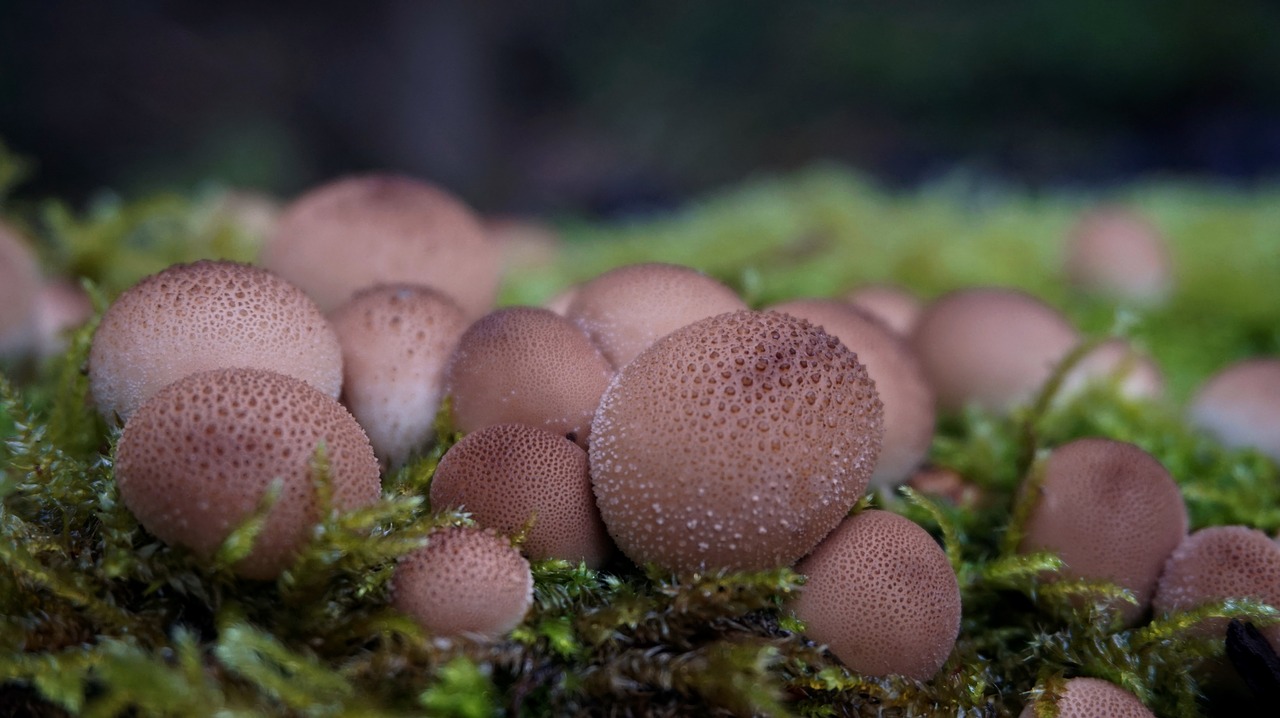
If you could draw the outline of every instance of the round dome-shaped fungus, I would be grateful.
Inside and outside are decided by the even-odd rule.
[[[388,175],[365,175],[339,179],[309,191],[288,205],[262,253],[262,264],[298,285],[326,311],[336,308],[360,289],[381,284],[404,283],[428,285],[447,294],[472,318],[481,315],[492,306],[499,282],[500,260],[498,248],[489,239],[477,217],[462,202],[438,187],[407,177]]]
[[[42,356],[50,356],[62,352],[66,346],[65,333],[81,326],[93,316],[93,305],[86,291],[79,285],[65,279],[48,279],[42,285],[38,294],[36,310],[36,353]]]
[[[1085,355],[1065,376],[1059,391],[1059,397],[1069,398],[1083,390],[1090,384],[1101,382],[1113,382],[1116,389],[1122,396],[1132,399],[1158,399],[1164,392],[1164,379],[1162,373],[1151,357],[1139,352],[1127,340],[1116,338],[1104,342]]]
[[[910,341],[935,392],[939,410],[959,411],[969,402],[991,410],[1004,411],[1030,399],[1049,377],[1054,367],[1079,341],[1077,331],[1057,311],[1037,299],[1018,291],[996,288],[975,288],[951,292],[935,301],[923,312]]]
[[[342,346],[344,374],[342,400],[368,434],[377,456],[387,467],[401,466],[411,454],[433,437],[435,419],[443,396],[445,368],[467,324],[461,309],[446,295],[425,287],[410,285],[391,285],[362,290],[329,317]]]
[[[857,288],[845,294],[844,301],[880,320],[897,334],[904,337],[910,336],[923,309],[921,301],[913,294],[896,286],[884,284],[869,284]]]
[[[546,268],[555,264],[561,249],[560,236],[553,227],[539,220],[513,217],[495,217],[484,220],[483,225],[491,240],[499,249],[504,275],[540,268]]]
[[[933,394],[910,347],[886,326],[849,305],[835,300],[802,299],[782,303],[768,308],[807,320],[838,339],[855,353],[859,361],[864,364],[876,388],[884,408],[884,434],[881,451],[869,484],[876,488],[890,488],[904,482],[926,456],[933,437],[935,417]]]
[[[19,354],[30,350],[36,338],[37,324],[37,300],[40,290],[41,282],[38,262],[33,252],[18,235],[5,224],[0,223],[0,356]]]
[[[1155,714],[1148,710],[1136,696],[1110,682],[1093,678],[1080,677],[1065,681],[1065,689],[1056,702],[1057,718],[1155,718]],[[1024,707],[1018,718],[1036,718],[1037,714],[1034,702]]]
[[[450,637],[473,635],[494,638],[504,635],[520,623],[532,604],[533,580],[529,564],[507,539],[489,530],[464,527],[448,527],[431,532],[427,545],[402,558],[396,568],[392,584],[393,606],[411,616],[427,631],[437,636]]]
[[[430,484],[431,507],[438,510],[446,507],[467,509],[478,524],[512,537],[534,519],[522,548],[532,559],[557,558],[599,567],[611,552],[612,544],[599,517],[591,487],[585,451],[563,437],[530,426],[498,423],[467,435],[444,454]]]
[[[463,334],[447,368],[446,389],[451,396],[454,419],[458,428],[466,433],[498,423],[517,423],[537,427],[566,436],[585,447],[592,417],[613,372],[604,358],[577,326],[549,310],[531,307],[513,307],[494,311],[472,324]]]
[[[1119,208],[1109,208],[1086,214],[1070,231],[1066,246],[1065,269],[1069,280],[1083,290],[1110,297],[1142,303],[1156,303],[1168,295],[1172,286],[1172,263],[1163,236],[1147,219],[1131,211]]]
[[[1280,463],[1280,433],[1276,427],[1280,425],[1280,359],[1268,358],[1246,360],[1228,366],[1207,380],[1197,392],[1191,403],[1189,416],[1192,423],[1210,433],[1226,446],[1236,448],[1251,447]]]
[[[923,682],[933,677],[952,651],[960,628],[961,599],[958,581],[942,548],[926,531],[908,519],[886,511],[866,510],[844,520],[813,552],[798,563],[795,570],[808,578],[792,609],[806,627],[805,634],[828,647],[843,664],[854,671],[875,676],[900,674]]]
[[[1025,533],[1019,548],[1021,552],[1049,551],[1058,554],[1065,563],[1062,576],[1108,581],[1133,592],[1139,605],[1123,603],[1117,607],[1127,623],[1132,624],[1146,609],[1166,559],[1187,533],[1188,517],[1179,489],[1169,473],[1156,459],[1132,444],[1097,438],[1083,438],[1055,448],[1044,465],[1039,496],[1024,528]]]
[[[671,264],[649,263],[621,267],[604,273],[580,285],[565,315],[580,325],[614,368],[620,368],[657,340],[677,329],[702,319],[724,313],[746,309],[746,305],[729,287],[691,268]]]
[[[781,313],[740,311],[699,321],[662,338],[616,374],[601,401],[593,423],[589,454],[594,490],[605,526],[623,552],[632,560],[682,572],[722,569],[760,569],[793,564],[835,527],[866,490],[883,436],[882,407],[868,374],[851,351],[811,323]]]
[[[377,501],[380,490],[378,466],[368,439],[350,414],[339,403],[300,380],[270,371],[238,368],[193,374],[161,389],[135,412],[125,427],[115,454],[116,478],[123,501],[144,527],[167,543],[185,546],[202,556],[211,556],[233,530],[251,515],[274,480],[282,480],[282,493],[272,508],[249,556],[234,566],[237,572],[249,578],[270,579],[287,567],[321,517],[312,475],[312,460],[318,445],[324,444],[335,507],[345,511]]]

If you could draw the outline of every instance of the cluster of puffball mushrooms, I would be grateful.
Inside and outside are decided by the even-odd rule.
[[[453,422],[466,435],[442,457],[430,486],[431,507],[465,509],[479,527],[441,528],[396,567],[393,602],[434,635],[500,637],[522,621],[532,602],[530,559],[559,558],[599,568],[615,554],[677,574],[794,566],[808,581],[790,607],[812,637],[855,672],[929,680],[945,662],[959,633],[961,608],[957,579],[940,545],[916,523],[884,510],[850,511],[868,490],[884,491],[921,477],[937,413],[973,405],[1004,413],[1030,400],[1083,337],[1057,310],[1022,292],[992,287],[957,290],[926,304],[899,287],[868,284],[839,299],[796,299],[753,312],[730,288],[690,268],[659,263],[619,267],[573,288],[542,307],[493,308],[503,262],[503,243],[464,204],[436,187],[403,177],[375,175],[342,179],[312,190],[289,205],[274,225],[257,266],[215,260],[172,266],[125,291],[106,311],[94,336],[88,366],[93,402],[108,421],[124,424],[114,462],[121,498],[146,529],[165,541],[210,556],[255,509],[274,481],[282,489],[250,554],[234,567],[246,579],[271,579],[287,568],[321,516],[311,474],[317,449],[323,446],[337,509],[352,509],[379,499],[381,477],[432,445],[437,411],[449,396]],[[1179,488],[1159,462],[1133,444],[1088,437],[1056,448],[1046,462],[1020,550],[1055,552],[1065,561],[1064,575],[1108,581],[1132,592],[1138,603],[1116,607],[1125,623],[1227,597],[1251,597],[1280,607],[1280,545],[1249,527],[1214,527],[1191,534]],[[1065,274],[1082,289],[1140,303],[1161,302],[1171,291],[1173,272],[1160,234],[1132,213],[1108,209],[1082,220],[1069,239]],[[1190,405],[1189,419],[1230,446],[1251,446],[1280,462],[1280,359],[1261,358],[1228,367],[1206,383]],[[0,229],[0,352],[45,352],[52,334],[36,261],[14,232]],[[1164,382],[1154,361],[1115,339],[1084,356],[1062,382],[1060,396],[1103,378],[1133,397],[1158,398]],[[1072,680],[1059,706],[1068,715],[1120,714],[1138,700],[1106,682]],[[1265,634],[1280,650],[1280,625]]]

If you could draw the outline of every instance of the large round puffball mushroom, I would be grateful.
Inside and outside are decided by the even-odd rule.
[[[604,273],[580,286],[566,311],[566,316],[580,325],[614,368],[621,368],[656,340],[679,328],[704,318],[748,308],[730,288],[695,270],[677,265],[649,263],[621,267]]]
[[[379,460],[390,469],[400,466],[417,450],[433,438],[435,418],[443,396],[445,368],[467,324],[461,309],[447,296],[429,288],[412,285],[388,285],[362,290],[328,317],[342,346],[344,374],[342,399],[369,436]]]
[[[1162,372],[1151,357],[1140,352],[1124,339],[1114,338],[1100,344],[1081,358],[1063,379],[1059,392],[1061,398],[1070,398],[1078,394],[1092,384],[1111,383],[1120,395],[1129,399],[1155,400],[1163,396],[1165,383]]]
[[[137,410],[126,425],[115,453],[116,480],[124,503],[144,527],[167,543],[185,546],[204,558],[212,555],[234,530],[252,515],[274,481],[282,481],[281,492],[248,556],[233,567],[239,574],[252,579],[271,579],[284,570],[307,540],[312,526],[322,518],[313,478],[313,459],[322,445],[336,509],[348,510],[373,503],[380,496],[379,468],[367,438],[355,420],[337,401],[298,379],[270,371],[239,368],[193,374],[161,389]]]
[[[808,578],[800,594],[790,606],[805,625],[805,634],[826,646],[849,669],[876,677],[897,674],[925,682],[934,676],[951,653],[960,629],[961,599],[958,581],[941,546],[923,529],[904,517],[884,511],[866,510],[848,518],[795,567]]]
[[[521,549],[532,559],[558,558],[598,568],[611,553],[612,543],[604,529],[592,492],[585,450],[563,437],[537,428],[516,424],[495,424],[467,435],[444,454],[430,484],[430,498],[433,509],[456,508],[468,511],[477,523],[511,537],[529,528]]]
[[[865,491],[878,454],[883,433],[882,406],[864,366],[840,341],[804,320],[774,312],[741,311],[709,318],[679,329],[649,347],[614,376],[594,418],[589,453],[594,492],[607,529],[621,550],[633,561],[683,573],[722,569],[760,569],[791,565],[834,529]]]
[[[1114,684],[1100,679],[1081,677],[1066,681],[1064,690],[1055,703],[1058,718],[1155,718],[1155,714],[1148,710],[1136,696]],[[1041,714],[1037,712],[1037,701],[1026,705],[1018,718],[1035,718]]]
[[[854,289],[845,295],[844,301],[879,320],[900,336],[910,336],[923,309],[922,301],[913,294],[902,288],[888,284],[868,284]]]
[[[955,412],[972,403],[993,411],[1006,411],[1030,400],[1051,375],[1055,366],[1079,341],[1079,334],[1062,315],[1041,301],[1019,291],[997,288],[974,288],[951,292],[937,299],[925,309],[912,336],[911,343],[936,396],[939,410]]]
[[[874,488],[891,488],[904,482],[926,456],[933,436],[935,417],[933,394],[912,351],[904,341],[884,324],[845,303],[834,300],[803,299],[785,302],[768,308],[810,321],[838,339],[855,353],[873,380],[884,407],[884,435],[882,447],[870,484]]]
[[[242,367],[272,370],[301,379],[332,398],[338,398],[342,380],[342,353],[337,337],[317,306],[298,288],[262,268],[226,261],[201,261],[193,264],[175,265],[146,278],[119,296],[105,313],[94,335],[89,358],[90,389],[99,411],[109,420],[115,415],[126,422],[135,410],[160,388],[190,374],[219,368]]]
[[[396,567],[392,585],[393,605],[413,618],[428,632],[436,636],[496,638],[508,633],[522,621],[532,604],[533,580],[529,563],[508,540],[492,531],[466,527],[450,527],[434,531],[428,537],[427,545],[402,558]]]
[[[36,338],[37,320],[36,308],[41,285],[39,266],[34,253],[16,231],[0,222],[0,356],[11,355],[28,352]]]
[[[512,307],[494,311],[472,324],[463,334],[447,368],[446,387],[452,398],[453,417],[458,428],[466,433],[498,423],[519,423],[537,427],[565,436],[585,447],[592,417],[613,372],[608,363],[580,329],[571,322],[547,309],[528,307]]]
[[[1132,444],[1099,438],[1085,438],[1057,447],[1044,464],[1036,502],[1026,523],[1020,552],[1050,551],[1060,556],[1065,564],[1062,576],[1107,581],[1131,591],[1139,604],[1121,603],[1116,607],[1127,624],[1132,624],[1146,610],[1165,562],[1187,533],[1188,519],[1180,491],[1166,469],[1153,457]]]
[[[1139,214],[1122,208],[1107,208],[1086,214],[1069,232],[1066,249],[1065,268],[1069,281],[1085,291],[1142,304],[1159,302],[1169,295],[1173,282],[1172,262],[1164,238],[1156,227]]]
[[[1189,412],[1191,422],[1214,436],[1226,446],[1234,448],[1253,448],[1280,463],[1280,381],[1280,358],[1263,358],[1242,361],[1228,366],[1207,380],[1192,399]]]
[[[260,257],[263,265],[299,286],[327,312],[347,301],[357,290],[381,284],[406,283],[429,285],[452,297],[470,318],[480,316],[492,306],[498,286],[501,260],[497,246],[490,240],[475,214],[455,197],[434,186],[406,177],[380,174],[343,178],[314,189],[287,205]]]

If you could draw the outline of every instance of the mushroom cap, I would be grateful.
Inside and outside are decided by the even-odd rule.
[[[1054,367],[1079,341],[1078,333],[1064,317],[1050,306],[1022,292],[999,288],[974,288],[951,292],[934,301],[921,315],[911,339],[911,344],[936,395],[939,410],[959,411],[969,402],[990,410],[1006,411],[1030,399],[1049,377]]]
[[[859,361],[865,365],[884,406],[884,438],[875,470],[869,484],[876,488],[890,488],[904,482],[926,456],[933,437],[935,418],[933,393],[910,347],[899,336],[879,321],[840,301],[817,299],[801,299],[774,305],[768,310],[784,312],[818,325],[855,352]]]
[[[317,307],[301,290],[262,268],[226,261],[201,261],[191,264],[175,265],[144,279],[120,295],[106,311],[94,335],[89,358],[90,389],[100,412],[109,420],[114,414],[127,421],[136,409],[162,387],[190,374],[213,369],[243,367],[272,370],[301,379],[334,399],[339,395],[342,379],[342,356],[337,336]]]
[[[556,230],[550,225],[536,219],[512,217],[491,217],[483,221],[486,232],[499,250],[502,258],[503,274],[525,271],[534,268],[545,268],[554,265],[560,253],[562,243]]]
[[[390,283],[424,284],[440,290],[454,299],[470,318],[481,315],[492,306],[499,283],[500,253],[473,212],[454,196],[437,187],[408,177],[380,174],[346,177],[312,189],[288,205],[263,251],[262,264],[298,285],[326,311],[336,308],[361,288]]]
[[[472,324],[461,337],[447,368],[446,388],[452,397],[453,416],[458,428],[466,433],[498,423],[521,423],[564,435],[585,446],[590,428],[591,419],[613,372],[598,350],[575,324],[551,311],[533,307],[511,307],[494,311]]]
[[[923,682],[933,677],[951,653],[960,629],[961,597],[957,579],[942,548],[924,529],[904,517],[886,511],[866,510],[848,518],[797,565],[796,570],[808,578],[791,608],[805,624],[808,636],[826,645],[848,669],[873,676],[900,674]]]
[[[723,569],[758,569],[791,565],[830,532],[865,492],[883,436],[882,407],[865,367],[838,340],[806,321],[784,314],[743,310],[699,321],[660,339],[621,370],[607,388],[594,419],[589,454],[594,490],[605,526],[621,550],[636,563],[650,562],[677,572]]]
[[[845,295],[844,301],[879,320],[899,335],[905,337],[910,336],[923,309],[922,301],[913,294],[898,286],[886,284],[870,284],[855,288]]]
[[[529,563],[507,539],[489,530],[465,527],[448,527],[430,533],[427,545],[402,558],[396,567],[392,586],[393,606],[411,616],[427,631],[435,635],[448,637],[472,635],[497,638],[512,630],[522,621],[532,604],[533,580]]]
[[[747,308],[744,302],[727,286],[691,268],[671,264],[647,263],[621,267],[604,273],[581,285],[570,303],[566,316],[580,325],[614,368],[621,368],[655,341],[677,329],[704,318]]]
[[[1163,395],[1165,382],[1162,372],[1151,357],[1140,352],[1124,339],[1116,338],[1103,342],[1083,357],[1065,376],[1059,392],[1060,397],[1069,397],[1080,392],[1089,384],[1100,381],[1116,381],[1115,387],[1122,396],[1132,399],[1157,399]]]
[[[537,428],[516,424],[497,424],[469,433],[443,455],[430,484],[430,498],[433,509],[449,507],[467,509],[478,524],[512,537],[534,519],[522,548],[532,559],[559,558],[599,568],[613,549],[596,507],[588,471],[586,451],[563,437]]]
[[[81,326],[93,316],[93,306],[88,294],[81,286],[66,279],[49,279],[42,283],[38,294],[36,310],[36,352],[43,357],[61,353],[66,347],[65,333]]]
[[[444,294],[420,285],[385,285],[360,291],[329,316],[342,347],[344,374],[342,400],[368,434],[378,458],[388,467],[399,467],[414,451],[432,439],[434,423],[444,392],[445,368],[467,324],[462,310]]]
[[[37,324],[37,300],[41,284],[39,267],[35,254],[17,232],[4,223],[0,223],[0,356],[22,353],[29,350],[36,338]]]
[[[1130,625],[1146,610],[1165,561],[1187,533],[1188,517],[1178,486],[1163,466],[1155,458],[1133,444],[1098,438],[1085,438],[1056,447],[1044,465],[1038,500],[1027,521],[1019,551],[1026,553],[1043,550],[1057,553],[1064,562],[1063,576],[1109,581],[1134,593],[1139,605],[1124,603],[1117,608]]]
[[[351,415],[337,401],[297,379],[271,371],[235,367],[190,375],[161,389],[136,411],[125,427],[116,450],[116,478],[123,501],[143,526],[167,543],[185,546],[202,556],[211,556],[236,527],[251,515],[274,480],[282,480],[282,493],[270,512],[249,556],[235,565],[237,573],[250,578],[269,579],[280,574],[307,540],[312,526],[322,518],[310,467],[315,450],[324,443],[335,506],[345,511],[375,502],[380,494],[378,466],[367,437]]]
[[[1095,678],[1079,677],[1066,680],[1065,689],[1056,704],[1058,718],[1156,718],[1154,714],[1133,694],[1107,681]],[[1037,714],[1034,702],[1024,707],[1018,718],[1036,718]]]
[[[1280,463],[1280,431],[1275,430],[1280,424],[1280,358],[1263,358],[1246,360],[1230,365],[1208,379],[1197,392],[1191,403],[1189,414],[1191,422],[1214,436],[1226,446],[1236,448],[1247,447],[1255,449]]]
[[[1155,303],[1167,297],[1173,284],[1172,262],[1164,238],[1156,227],[1144,217],[1127,209],[1112,207],[1088,213],[1070,230],[1066,245],[1065,270],[1070,282],[1086,291],[1120,299],[1143,303]]]

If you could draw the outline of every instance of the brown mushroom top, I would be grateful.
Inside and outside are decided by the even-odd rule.
[[[472,324],[462,336],[448,366],[446,384],[458,428],[466,433],[497,423],[521,423],[564,435],[585,447],[593,415],[613,370],[578,326],[549,310],[531,307],[511,307],[494,311]]]
[[[84,325],[93,315],[93,306],[87,292],[79,285],[67,279],[48,279],[42,283],[39,291],[35,313],[36,319],[36,333],[35,348],[38,355],[49,356],[62,352],[66,346],[65,333]]]
[[[1151,357],[1138,351],[1127,340],[1116,338],[1102,343],[1083,357],[1064,378],[1059,396],[1070,397],[1094,382],[1114,382],[1115,389],[1123,396],[1133,399],[1156,399],[1164,394],[1164,380],[1162,372]]]
[[[213,554],[236,527],[251,515],[275,478],[283,481],[282,490],[250,555],[235,567],[244,577],[270,579],[286,568],[321,516],[311,471],[316,447],[323,443],[331,477],[334,505],[345,510],[373,503],[380,495],[378,464],[363,430],[340,404],[300,380],[273,372],[244,368],[218,370],[190,375],[161,389],[136,411],[124,429],[115,454],[116,478],[123,501],[146,529],[168,543],[186,546],[204,557]]]
[[[298,285],[327,312],[340,305],[358,290],[379,284],[402,283],[425,284],[448,294],[472,318],[491,308],[498,286],[501,260],[497,249],[472,211],[456,198],[438,187],[407,177],[377,174],[342,178],[311,190],[289,204],[262,253],[262,264]]]
[[[379,459],[390,468],[402,465],[414,451],[432,439],[435,420],[444,391],[445,368],[467,324],[461,309],[444,294],[420,285],[388,285],[362,290],[329,317],[342,347],[344,374],[342,399],[368,434]]]
[[[580,325],[614,368],[622,367],[655,341],[675,330],[696,321],[722,313],[746,309],[746,305],[729,287],[691,268],[671,264],[650,263],[625,266],[606,272],[579,286],[565,315]]]
[[[28,247],[18,233],[0,222],[0,356],[25,352],[30,349],[35,339],[37,298],[40,291],[40,271],[34,252]]]
[[[489,530],[464,527],[451,527],[433,531],[426,546],[404,557],[396,567],[392,587],[394,607],[413,617],[427,632],[438,636],[476,636],[496,638],[508,633],[522,621],[532,604],[533,580],[529,564],[507,539]]]
[[[897,286],[885,284],[870,284],[856,288],[845,295],[844,300],[848,303],[878,319],[900,336],[906,337],[910,336],[923,309],[922,301],[913,294]]]
[[[1063,576],[1109,581],[1132,591],[1139,603],[1118,606],[1127,623],[1133,623],[1146,609],[1166,560],[1186,534],[1189,520],[1179,489],[1165,468],[1154,458],[1133,444],[1098,438],[1085,438],[1055,448],[1044,465],[1039,498],[1027,522],[1020,550],[1025,553],[1044,550],[1058,554],[1066,564]]]
[[[1086,214],[1070,231],[1066,246],[1065,269],[1069,280],[1084,290],[1116,298],[1148,303],[1160,301],[1168,295],[1172,285],[1172,262],[1164,239],[1157,228],[1144,217],[1132,211],[1120,208],[1107,208]]]
[[[898,674],[923,681],[931,679],[952,652],[960,628],[961,599],[958,581],[941,547],[925,530],[904,517],[884,511],[866,510],[848,518],[795,567],[809,579],[791,608],[805,624],[807,636],[827,645],[835,656],[851,670],[874,676]]]
[[[564,437],[522,424],[498,424],[470,433],[443,455],[429,487],[432,508],[461,508],[469,511],[477,523],[511,537],[533,522],[522,548],[533,559],[560,558],[598,568],[610,554],[612,543],[603,526],[592,493],[585,451]]]
[[[819,299],[801,299],[774,305],[768,310],[784,312],[811,322],[837,338],[855,353],[859,361],[865,365],[884,406],[884,436],[882,448],[869,485],[879,488],[888,488],[903,483],[926,456],[933,437],[935,418],[933,394],[910,347],[888,327],[844,302]]]
[[[1261,358],[1242,361],[1228,366],[1207,380],[1193,398],[1189,413],[1191,422],[1218,438],[1225,445],[1231,447],[1251,447],[1280,463],[1280,434],[1275,427],[1280,426],[1280,358]]]
[[[918,322],[910,341],[935,392],[940,411],[959,411],[969,402],[988,409],[1002,411],[1031,399],[1049,377],[1054,367],[1079,341],[1078,333],[1060,313],[1037,299],[1018,291],[998,288],[976,288],[955,291],[940,297],[927,307]]]
[[[1058,718],[1155,718],[1154,714],[1133,694],[1107,681],[1093,678],[1079,677],[1066,681],[1065,690],[1056,703]],[[1018,718],[1037,718],[1035,703],[1029,703],[1020,714]]]
[[[790,565],[832,530],[866,490],[883,436],[882,406],[865,369],[841,342],[804,320],[774,312],[739,311],[699,321],[662,338],[616,374],[601,402],[593,423],[589,453],[594,490],[605,525],[621,550],[632,560],[682,572],[720,569],[754,569]]]

